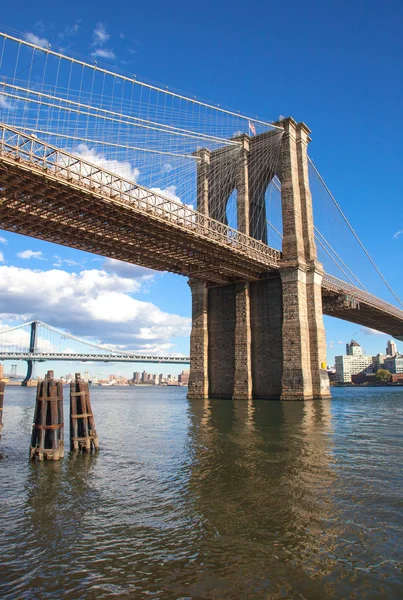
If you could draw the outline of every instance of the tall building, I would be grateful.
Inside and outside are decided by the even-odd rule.
[[[389,340],[387,343],[386,354],[388,356],[395,356],[397,353],[397,348],[396,344],[393,340]]]
[[[361,346],[354,340],[350,340],[352,341],[348,344],[346,344],[346,355],[349,356],[362,356],[363,354]]]
[[[182,373],[178,375],[178,383],[185,386],[188,385],[189,377],[189,371],[182,371]]]
[[[352,341],[346,345],[346,349],[347,355],[335,357],[336,381],[340,383],[350,383],[352,375],[364,372],[371,373],[373,372],[373,360],[372,356],[368,356],[363,354],[361,346],[354,340],[350,340]]]
[[[373,356],[373,369],[375,374],[379,369],[385,369],[384,365],[385,359],[388,357],[380,353],[375,356]]]

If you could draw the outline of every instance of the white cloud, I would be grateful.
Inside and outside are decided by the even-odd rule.
[[[106,258],[102,265],[102,269],[106,271],[120,276],[125,278],[134,279],[141,281],[153,280],[156,272],[152,270],[145,267],[140,266],[110,258]]]
[[[140,173],[139,169],[135,168],[129,161],[120,161],[113,159],[108,159],[103,155],[99,153],[94,149],[89,148],[86,144],[79,144],[74,151],[74,153],[82,158],[82,159],[97,165],[102,168],[118,175],[124,178],[134,182],[138,179]]]
[[[171,185],[164,189],[162,189],[157,187],[149,188],[158,195],[162,195],[176,202],[182,203],[181,199],[180,197],[176,195],[176,192],[177,186],[173,185]]]
[[[401,235],[403,234],[403,229],[399,231],[398,231],[394,234],[392,239],[398,239],[400,236]]]
[[[96,49],[90,55],[95,58],[111,59],[115,59],[116,56],[113,50],[108,48],[105,48],[104,45],[110,39],[110,35],[106,31],[106,29],[103,23],[99,22],[93,32],[93,42],[92,46]]]
[[[4,254],[1,250],[0,253],[0,262],[4,262]]]
[[[13,110],[16,108],[15,107],[8,99],[4,94],[0,93],[0,108],[6,110]]]
[[[113,50],[101,48],[98,48],[90,54],[94,58],[98,58],[113,59],[117,58]]]
[[[62,39],[74,37],[78,32],[80,27],[79,23],[80,24],[81,20],[77,20],[73,25],[66,25],[63,31],[58,34],[59,38]]]
[[[68,266],[79,266],[79,263],[73,260],[69,259],[64,259],[57,255],[54,255],[53,258],[55,259],[55,263],[52,265],[56,267],[60,267],[64,264]]]
[[[372,328],[365,327],[361,327],[360,330],[364,335],[387,335],[382,332],[376,330]]]
[[[28,260],[34,258],[34,259],[43,260],[47,260],[43,255],[42,251],[37,251],[29,250],[30,249],[17,253],[18,258],[26,259]]]
[[[106,31],[106,29],[103,23],[99,22],[93,32],[93,37],[94,45],[102,45],[106,43],[110,38],[110,36]]]
[[[5,238],[0,236],[0,243],[4,245],[7,245],[8,244],[8,240]]]
[[[130,295],[139,291],[142,285],[141,280],[124,277],[101,270],[85,270],[78,273],[71,273],[61,270],[39,271],[8,266],[0,266],[0,275],[2,283],[0,290],[0,317],[4,320],[31,320],[37,318],[57,327],[65,329],[78,336],[96,336],[102,343],[119,344],[124,350],[145,351],[157,355],[163,344],[172,344],[172,337],[189,335],[191,322],[189,318],[165,312],[152,303],[138,300]]]
[[[24,36],[27,42],[34,44],[43,48],[48,47],[49,43],[49,41],[45,38],[41,38],[33,33],[31,32],[26,32]]]

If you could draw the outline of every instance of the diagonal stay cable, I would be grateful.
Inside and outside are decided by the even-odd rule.
[[[332,193],[326,184],[318,170],[310,157],[308,159],[315,172],[319,178],[336,207],[339,211],[343,219],[346,223],[358,243],[368,259],[388,289],[400,305],[403,306],[403,304],[400,299],[391,287],[381,272],[378,268],[370,255],[361,241],[342,210],[340,206],[337,202]]]

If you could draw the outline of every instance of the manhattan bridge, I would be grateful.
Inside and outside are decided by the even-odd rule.
[[[192,295],[189,397],[310,399],[329,397],[323,313],[380,331],[403,340],[403,305],[370,256],[307,151],[310,140],[310,128],[290,117],[273,122],[254,118],[162,88],[51,48],[39,46],[0,32],[0,228],[13,232],[161,271],[168,271],[188,277]],[[90,343],[85,351],[73,345],[85,342],[74,337],[67,351],[65,341],[69,334],[58,333],[59,342],[49,345],[38,333],[41,324],[35,321],[19,328],[19,343],[15,342],[16,329],[0,332],[0,358],[27,359],[30,370],[34,361],[78,357],[82,360],[189,362],[187,357],[143,357],[135,353],[116,353]],[[364,198],[355,199],[364,206]]]

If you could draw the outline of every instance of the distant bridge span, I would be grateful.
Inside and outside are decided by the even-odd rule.
[[[190,363],[190,357],[171,357],[151,356],[130,354],[124,355],[113,354],[109,355],[92,354],[58,353],[28,352],[3,352],[0,352],[0,360],[23,360],[37,362],[50,361],[66,361],[91,362],[135,363],[168,364],[182,364],[186,365]]]

